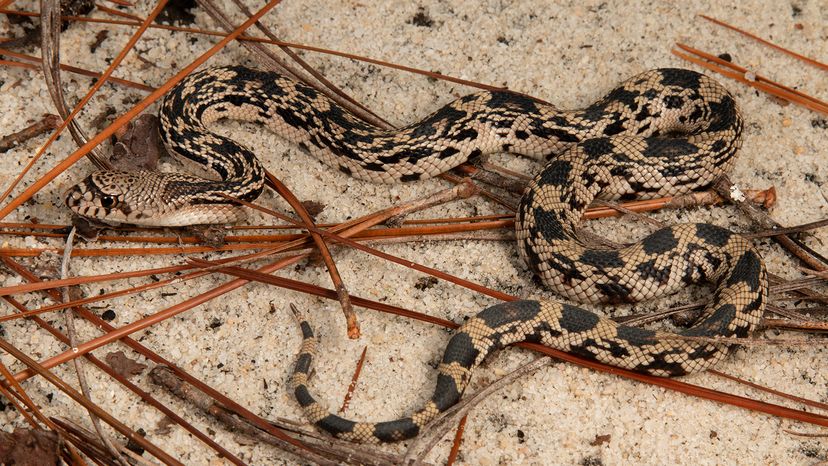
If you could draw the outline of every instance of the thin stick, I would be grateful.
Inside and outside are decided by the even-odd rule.
[[[748,238],[757,238],[800,233],[805,231],[828,226],[828,219],[825,219],[817,221],[811,222],[792,227],[784,228],[774,228],[752,233],[743,233],[742,235]]]
[[[356,386],[364,364],[367,352],[367,346],[365,346],[362,351],[356,366],[350,383],[347,390],[341,406],[339,410],[339,414],[343,414],[347,409]]]
[[[463,435],[468,417],[469,416],[465,415],[459,420],[453,443],[446,461],[446,466],[452,466],[455,462],[459,453],[460,448],[462,441]]]
[[[542,357],[525,364],[470,396],[462,400],[444,412],[428,425],[428,429],[419,436],[415,438],[407,450],[403,464],[418,464],[445,434],[452,428],[459,418],[465,417],[471,409],[497,391],[509,385],[518,379],[526,376],[551,363],[551,358]]]
[[[757,384],[713,369],[707,371],[708,372],[719,377],[734,381],[740,384],[748,386],[752,388],[763,392],[772,394],[779,397],[824,410],[828,410],[828,404],[818,402],[804,398],[792,395]]]
[[[754,34],[709,16],[703,14],[699,14],[700,17],[706,20],[718,25],[734,31],[772,48],[796,58],[802,61],[825,71],[828,71],[828,64],[822,63],[816,60],[798,53],[785,48],[762,38]]]
[[[116,461],[123,466],[127,466],[126,460],[121,456],[109,437],[104,434],[100,421],[93,411],[89,410],[87,411],[98,438]],[[69,273],[69,265],[71,253],[76,232],[76,228],[73,227],[66,238],[64,251],[62,257],[60,273],[60,278],[65,280]],[[80,358],[72,361],[76,373],[81,393],[90,403],[93,403],[91,393]],[[74,309],[69,309],[65,314],[65,320],[70,347],[74,347],[77,343],[77,335],[74,317]],[[69,290],[68,286],[61,289],[62,302],[70,301]]]
[[[95,4],[96,8],[101,11],[112,15],[126,18],[131,19],[137,21],[142,21],[142,18],[131,14],[114,9],[99,4]]]

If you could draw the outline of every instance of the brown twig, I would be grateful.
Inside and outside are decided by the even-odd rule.
[[[339,410],[339,414],[343,414],[347,409],[360,376],[365,360],[367,352],[367,346],[365,346],[355,367],[353,375],[342,404]]]
[[[828,331],[828,322],[823,321],[803,320],[781,319],[776,319],[766,318],[763,320],[764,326],[789,330],[796,330],[812,332],[824,332]]]
[[[139,83],[115,77],[110,77],[107,81],[113,84],[117,84],[136,89],[149,92],[153,91],[155,88]],[[102,74],[81,68],[64,64],[60,64],[60,69],[66,71],[96,79],[100,79]],[[41,63],[41,59],[39,58],[5,49],[0,47],[0,55],[5,55],[35,63]],[[12,62],[4,60],[0,60],[0,64],[34,70],[39,69],[37,66],[26,63]]]
[[[122,17],[137,21],[142,21],[142,18],[138,17],[139,16],[134,15],[111,8],[102,5],[96,2],[96,8],[100,11],[107,13],[111,15]]]
[[[760,391],[772,394],[781,398],[787,399],[792,401],[824,410],[828,410],[828,404],[819,402],[785,393],[780,391],[765,387],[731,375],[723,373],[714,369],[708,370],[708,372],[719,377],[734,381]]]
[[[51,114],[47,114],[42,119],[19,131],[0,138],[0,153],[3,153],[20,144],[28,140],[50,131],[60,126],[61,120],[59,116]]]
[[[828,219],[824,219],[818,221],[810,222],[792,227],[784,228],[773,228],[757,232],[749,233],[743,233],[742,235],[748,238],[755,238],[768,237],[780,235],[787,235],[799,233],[810,230],[828,226]]]
[[[713,184],[712,188],[722,197],[728,199],[732,202],[748,217],[762,228],[770,230],[781,226],[751,203],[745,202],[745,199],[734,199],[734,193],[738,190],[727,176],[723,176],[717,182]],[[821,257],[813,252],[808,250],[787,235],[779,235],[773,237],[775,241],[779,243],[784,248],[814,269],[819,271],[828,270],[828,263]]]
[[[452,466],[455,462],[458,456],[468,416],[464,415],[458,422],[458,425],[455,434],[450,451],[449,452],[446,463],[446,466]]]

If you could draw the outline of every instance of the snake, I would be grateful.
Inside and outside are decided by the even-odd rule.
[[[569,303],[528,299],[494,304],[468,319],[450,338],[439,364],[434,394],[422,407],[407,417],[383,422],[356,422],[332,413],[312,395],[308,384],[319,341],[306,317],[297,311],[303,340],[289,381],[294,395],[309,421],[335,437],[362,443],[392,442],[414,438],[427,424],[459,401],[476,367],[491,353],[517,342],[535,342],[591,360],[653,376],[672,377],[705,371],[723,360],[733,343],[728,339],[748,337],[758,328],[768,296],[768,277],[763,261],[748,239],[719,226],[703,223],[674,225],[657,230],[636,243],[618,248],[596,248],[578,237],[578,226],[587,207],[595,200],[645,199],[703,190],[732,169],[742,141],[743,120],[733,96],[718,81],[690,69],[658,68],[630,77],[587,108],[568,110],[507,90],[482,91],[459,98],[412,125],[387,131],[365,122],[316,89],[274,72],[234,66],[210,68],[189,75],[167,94],[160,108],[160,136],[166,147],[192,173],[96,172],[65,192],[64,201],[76,214],[106,222],[166,226],[239,221],[245,215],[234,198],[252,202],[264,187],[264,168],[250,149],[207,128],[222,118],[259,122],[337,171],[367,181],[393,183],[432,178],[462,163],[496,152],[512,153],[547,162],[525,189],[514,220],[519,255],[544,286],[567,300],[592,304],[632,303],[667,295],[696,282],[713,284],[712,298],[693,325],[675,332],[628,326]]]

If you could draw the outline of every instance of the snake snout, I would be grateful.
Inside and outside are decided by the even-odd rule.
[[[108,195],[97,188],[97,184],[91,175],[79,183],[69,188],[63,195],[63,201],[72,211],[78,215],[99,220],[107,220],[118,214],[112,210],[115,203],[115,197]]]
[[[63,202],[73,211],[78,212],[78,209],[86,202],[91,201],[91,193],[83,186],[83,182],[73,186],[63,193]]]

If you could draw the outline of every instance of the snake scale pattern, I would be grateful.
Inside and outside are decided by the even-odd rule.
[[[695,325],[676,334],[625,326],[570,304],[528,300],[496,304],[468,320],[450,339],[438,369],[436,388],[427,404],[411,416],[389,422],[359,423],[332,414],[312,397],[307,384],[318,341],[306,319],[299,316],[304,339],[291,380],[294,393],[310,421],[336,437],[372,444],[414,438],[428,422],[459,401],[476,366],[495,350],[519,341],[536,342],[618,367],[658,376],[675,376],[707,370],[727,354],[728,344],[683,337],[746,337],[758,326],[767,300],[767,274],[760,256],[744,237],[710,224],[682,224],[656,231],[635,244],[619,249],[592,249],[579,240],[575,232],[584,211],[594,199],[652,198],[703,189],[731,168],[741,144],[742,120],[733,97],[717,82],[697,72],[680,69],[654,69],[627,80],[597,102],[581,110],[564,110],[508,91],[474,93],[450,103],[419,122],[395,131],[381,130],[362,121],[314,89],[277,74],[238,67],[206,69],[187,77],[166,97],[161,109],[161,136],[169,151],[199,176],[180,174],[98,172],[66,192],[65,201],[77,214],[108,222],[163,226],[238,221],[244,213],[223,195],[253,201],[263,190],[263,168],[251,150],[206,128],[222,117],[262,123],[331,167],[357,178],[390,183],[422,179],[438,175],[459,164],[493,152],[508,152],[550,161],[524,193],[515,219],[519,255],[548,288],[568,299],[588,303],[637,302],[670,293],[693,283],[714,283],[713,297]]]

